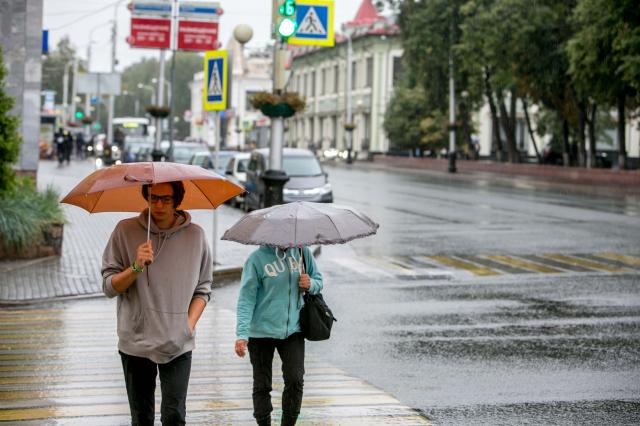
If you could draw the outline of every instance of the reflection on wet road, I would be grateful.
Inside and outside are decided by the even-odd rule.
[[[310,351],[327,353],[332,363],[387,390],[404,402],[427,413],[436,424],[640,424],[640,219],[640,204],[635,197],[602,197],[557,193],[533,184],[502,186],[407,173],[328,167],[337,203],[352,205],[382,224],[378,236],[342,246],[325,247],[319,262],[326,279],[325,295],[339,320],[331,343],[310,345]]]

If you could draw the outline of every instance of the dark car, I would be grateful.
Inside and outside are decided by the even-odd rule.
[[[152,153],[154,146],[154,141],[150,137],[144,136],[127,136],[124,140],[124,145],[122,159],[125,163],[135,162],[150,161],[152,160]]]
[[[306,149],[283,148],[282,165],[289,178],[283,189],[283,199],[285,203],[297,201],[324,202],[329,203],[333,202],[332,188],[328,180],[328,175],[323,170],[318,160],[312,152]],[[265,185],[262,177],[265,171],[269,169],[269,149],[264,148],[252,151],[249,161],[246,177],[246,188],[248,192],[245,197],[245,202],[244,206],[247,211],[264,207],[265,195]]]

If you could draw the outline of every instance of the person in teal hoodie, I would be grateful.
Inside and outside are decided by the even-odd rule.
[[[282,396],[282,425],[295,425],[300,411],[303,393],[304,360],[305,342],[300,327],[299,317],[301,308],[304,304],[302,296],[305,290],[312,294],[320,293],[323,287],[322,276],[317,267],[311,251],[306,246],[302,249],[304,264],[302,264],[299,248],[282,249],[269,246],[262,246],[250,255],[243,268],[241,283],[237,306],[237,321],[235,351],[238,356],[244,357],[248,348],[253,371],[253,397],[254,417],[259,425],[270,425],[273,407],[271,402],[272,378],[272,364],[275,350],[277,350],[282,362],[284,389]]]

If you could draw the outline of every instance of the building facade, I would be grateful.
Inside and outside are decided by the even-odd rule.
[[[398,28],[391,20],[379,15],[369,0],[364,0],[354,20],[343,25],[344,34],[336,35],[335,47],[328,48],[302,47],[293,48],[287,90],[299,93],[307,102],[306,110],[285,121],[285,146],[314,149],[319,155],[331,150],[343,151],[347,149],[347,130],[344,125],[354,124],[352,145],[354,154],[363,159],[370,153],[388,151],[389,141],[383,128],[384,116],[395,85],[400,75],[402,51]],[[349,37],[352,45],[351,65],[351,90],[347,90],[347,70]],[[352,122],[347,122],[347,97],[351,98]]]
[[[2,47],[5,66],[8,71],[6,85],[6,92],[16,100],[11,113],[20,119],[20,134],[23,140],[19,159],[15,166],[18,172],[34,176],[37,174],[39,154],[40,110],[41,100],[40,96],[42,69],[41,65],[42,43],[42,27],[43,5],[42,0],[0,0],[0,43]]]

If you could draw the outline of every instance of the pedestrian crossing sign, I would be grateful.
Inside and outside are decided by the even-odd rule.
[[[288,43],[300,45],[334,46],[334,29],[333,25],[334,9],[334,4],[333,0],[296,0],[296,33],[288,39]]]
[[[208,111],[213,110],[225,110],[227,101],[227,50],[217,50],[215,51],[207,51],[205,55],[204,68],[204,79],[203,102],[204,109]]]

